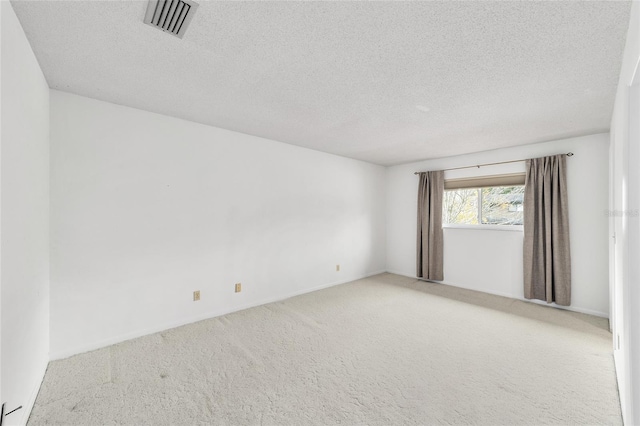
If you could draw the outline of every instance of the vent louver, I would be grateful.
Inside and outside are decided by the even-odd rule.
[[[150,25],[160,29],[177,37],[182,38],[199,4],[189,0],[149,0],[144,22]]]

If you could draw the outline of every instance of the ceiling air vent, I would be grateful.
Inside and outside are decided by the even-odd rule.
[[[150,25],[158,28],[177,37],[182,38],[199,4],[189,0],[149,0],[146,14],[144,22]]]

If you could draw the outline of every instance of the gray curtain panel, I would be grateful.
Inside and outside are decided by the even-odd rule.
[[[417,277],[422,277],[426,279],[439,281],[443,280],[443,241],[442,218],[442,207],[444,187],[444,171],[432,171],[419,173],[419,177],[417,231]]]
[[[566,155],[552,156],[527,160],[524,201],[524,294],[527,299],[538,299],[567,306],[571,304],[571,264],[566,174]]]

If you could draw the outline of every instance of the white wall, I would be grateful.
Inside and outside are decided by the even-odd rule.
[[[0,255],[1,315],[1,394],[10,411],[22,404],[24,408],[5,418],[8,424],[25,424],[48,362],[49,338],[49,182],[49,89],[20,24],[9,2],[1,1],[1,49],[1,143],[0,177],[1,187]]]
[[[639,96],[640,74],[636,74],[636,82],[632,81],[640,60],[640,2],[632,2],[631,16],[611,125],[611,163],[613,167],[611,175],[611,209],[621,211],[621,215],[615,216],[611,223],[611,234],[616,234],[617,245],[610,247],[610,256],[613,272],[611,279],[613,299],[613,330],[616,337],[615,358],[623,416],[627,425],[640,425],[640,295],[638,266],[640,253],[639,217],[634,212],[640,209],[640,175],[638,174],[640,145],[640,139],[638,135],[639,119],[637,111],[630,116],[629,101],[633,92],[631,86],[634,82],[636,102],[640,101]],[[630,130],[636,133],[630,135]]]
[[[576,155],[567,159],[568,167],[567,175],[569,191],[570,232],[572,256],[572,300],[571,309],[602,316],[608,316],[609,304],[607,251],[608,237],[608,219],[606,214],[608,206],[608,133],[582,137],[432,160],[390,167],[387,172],[387,271],[415,277],[416,221],[418,179],[413,173],[417,171],[437,170],[456,167],[545,156],[572,151]],[[444,283],[494,294],[523,299],[522,245],[523,231],[444,228]],[[448,172],[446,177],[486,175],[524,171],[524,162],[506,165],[468,169],[452,173]]]
[[[58,358],[144,334],[380,272],[385,270],[385,171],[383,167],[61,92],[51,91],[51,358]],[[192,290],[201,290],[202,301],[192,302]],[[242,293],[234,294],[234,283],[242,282]]]

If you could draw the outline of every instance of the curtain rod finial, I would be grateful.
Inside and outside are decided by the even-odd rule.
[[[570,157],[574,155],[574,153],[570,152],[566,154],[569,158]]]

